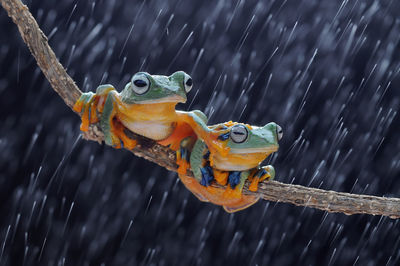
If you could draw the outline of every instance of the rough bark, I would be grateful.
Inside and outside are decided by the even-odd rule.
[[[276,181],[268,181],[270,182],[260,184],[258,193],[261,193],[263,199],[277,202],[282,202],[319,209],[329,212],[339,212],[347,215],[358,214],[383,215],[395,219],[400,218],[400,199],[336,192],[290,184],[287,184]],[[82,93],[68,74],[64,68],[59,62],[54,53],[48,44],[47,38],[40,28],[27,7],[19,0],[0,0],[2,5],[17,26],[24,41],[27,45],[42,71],[54,89],[71,109],[76,101]],[[142,157],[159,165],[171,171],[177,171],[177,166],[175,163],[175,155],[173,151],[156,143],[153,141],[135,134],[131,132],[131,138],[138,140],[138,145],[131,152],[137,156]],[[83,134],[86,139],[96,141],[100,143],[103,141],[103,135],[100,128],[96,125],[92,125],[87,133]],[[253,194],[247,188],[247,183],[243,192],[247,194]],[[188,175],[193,175],[189,171]]]

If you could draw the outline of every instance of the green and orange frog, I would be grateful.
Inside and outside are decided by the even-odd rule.
[[[179,177],[186,187],[202,201],[207,201],[223,206],[226,211],[231,212],[243,209],[257,202],[260,197],[251,195],[242,195],[242,191],[246,178],[251,180],[250,190],[256,191],[258,182],[275,177],[275,172],[272,166],[259,167],[259,164],[270,154],[278,150],[278,141],[282,136],[282,129],[274,123],[270,123],[262,127],[256,127],[241,123],[229,122],[211,126],[207,126],[207,117],[200,111],[183,112],[175,110],[176,105],[187,100],[186,94],[191,90],[193,82],[190,76],[181,70],[169,76],[151,75],[145,72],[136,73],[120,94],[112,85],[102,85],[97,88],[96,93],[89,92],[83,94],[74,106],[74,110],[81,113],[81,131],[87,131],[90,124],[99,123],[105,137],[105,143],[116,148],[124,147],[128,149],[133,149],[137,142],[127,136],[125,129],[151,139],[176,151]],[[213,181],[223,185],[228,185],[226,189],[209,186]],[[194,178],[185,175],[189,167],[193,170]]]
[[[118,93],[112,85],[102,85],[98,87],[95,94],[91,92],[83,93],[79,100],[75,103],[74,110],[81,114],[82,121],[81,126],[81,131],[87,131],[90,124],[99,122],[105,138],[105,143],[116,148],[124,147],[128,149],[133,149],[137,143],[125,134],[125,127],[133,132],[156,141],[163,140],[170,136],[176,127],[178,120],[175,107],[178,103],[184,103],[187,99],[186,95],[191,89],[193,85],[192,79],[189,75],[182,71],[178,71],[169,76],[155,75],[151,75],[145,72],[139,72],[134,75],[121,93]]]
[[[260,168],[260,163],[266,159],[269,155],[278,150],[278,141],[282,138],[283,132],[281,127],[273,122],[269,123],[262,127],[258,127],[232,121],[211,126],[207,126],[203,117],[198,117],[198,110],[196,113],[190,112],[180,113],[181,119],[189,123],[196,133],[197,139],[191,150],[190,161],[190,166],[194,175],[194,179],[181,171],[179,174],[180,179],[193,194],[202,201],[211,202],[215,204],[223,206],[227,212],[235,212],[246,208],[252,205],[258,201],[260,197],[256,195],[243,195],[242,190],[247,179],[251,181],[249,188],[250,191],[257,191],[258,187],[258,183],[266,179],[273,179],[275,176],[275,171],[271,164]],[[211,182],[216,182],[221,185],[227,185],[226,189],[210,186]],[[182,149],[186,149],[184,141]]]

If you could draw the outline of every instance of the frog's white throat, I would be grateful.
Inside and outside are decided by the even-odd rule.
[[[122,123],[130,130],[138,134],[157,141],[162,140],[168,137],[172,132],[174,128],[170,122],[166,122],[144,121],[139,121],[129,122],[123,121]]]

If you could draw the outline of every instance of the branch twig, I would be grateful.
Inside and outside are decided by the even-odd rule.
[[[361,195],[329,191],[301,186],[282,183],[275,181],[268,181],[270,182],[260,184],[258,193],[261,193],[263,199],[273,201],[290,203],[301,206],[305,206],[315,208],[329,212],[340,212],[348,215],[364,213],[364,214],[388,216],[393,219],[400,218],[400,199]],[[70,108],[71,108],[82,93],[57,59],[54,53],[48,44],[47,38],[41,30],[26,6],[19,0],[0,0],[2,5],[17,26],[24,41],[27,45],[35,58],[39,66],[53,88]],[[132,133],[131,138],[138,140],[138,146],[130,151],[137,156],[142,157],[172,171],[176,171],[175,156],[174,152],[148,139]],[[103,135],[100,128],[96,125],[92,125],[88,133],[83,134],[86,139],[103,142]],[[254,193],[248,190],[246,185],[244,192],[248,194]]]

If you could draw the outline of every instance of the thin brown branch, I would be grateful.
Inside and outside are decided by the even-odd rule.
[[[329,212],[340,212],[348,215],[355,214],[364,214],[388,216],[392,218],[400,218],[400,199],[396,198],[390,198],[335,192],[295,185],[282,183],[275,181],[268,181],[270,182],[260,184],[258,193],[261,193],[263,199],[278,202],[283,202],[320,209]],[[47,38],[41,30],[26,6],[19,0],[0,0],[1,4],[8,14],[17,25],[23,39],[36,59],[37,63],[55,91],[59,94],[66,104],[71,108],[82,93],[57,59],[54,53],[48,44]],[[137,156],[142,157],[172,171],[176,171],[175,156],[174,152],[150,140],[132,133],[130,136],[138,141],[138,146],[131,151]],[[83,135],[87,139],[102,142],[103,135],[99,127],[95,125],[90,128],[89,132]],[[254,193],[248,190],[246,185],[245,193],[248,194]]]

